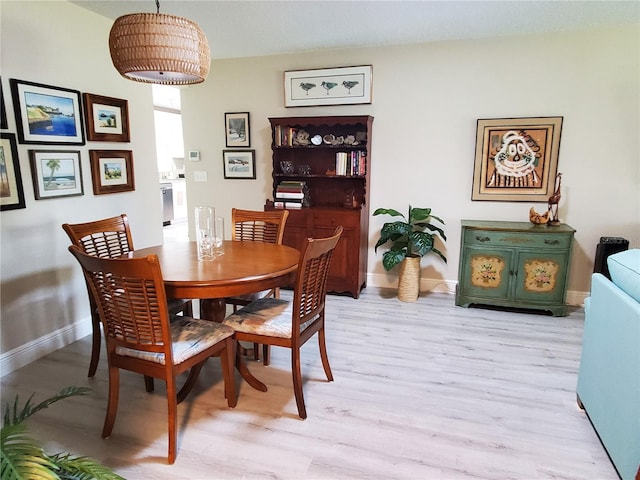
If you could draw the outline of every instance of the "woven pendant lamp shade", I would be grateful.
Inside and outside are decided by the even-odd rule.
[[[181,85],[201,83],[206,79],[210,68],[210,51],[207,38],[196,23],[182,17],[157,13],[138,13],[121,16],[114,23],[110,32],[109,45],[112,62],[120,74],[128,79],[147,83]]]

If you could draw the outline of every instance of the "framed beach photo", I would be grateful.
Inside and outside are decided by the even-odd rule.
[[[132,151],[128,150],[89,150],[93,189],[95,195],[133,191],[135,188]]]
[[[284,85],[285,107],[315,106],[326,105],[367,104],[372,103],[372,65],[343,67],[294,71],[284,71]]]
[[[226,147],[250,147],[250,135],[249,112],[234,112],[232,113],[225,113],[225,117]]]
[[[25,144],[55,144],[84,145],[85,141],[81,111],[80,92],[73,90],[14,79],[10,79],[11,88],[19,142]]]
[[[477,123],[476,149],[473,179],[472,200],[504,201],[511,202],[547,202],[548,198],[553,192],[557,172],[560,141],[563,117],[525,117],[515,118],[479,119]]]
[[[15,135],[10,133],[0,133],[0,211],[26,208],[20,167],[17,150],[17,145]]]
[[[255,150],[223,150],[224,177],[226,179],[256,179],[255,160]]]
[[[130,142],[128,110],[128,101],[124,99],[120,99],[87,93],[83,93],[83,98],[84,110],[87,129],[87,140],[92,141]]]
[[[80,151],[42,150],[29,150],[30,163],[35,197],[38,200],[58,197],[83,195],[83,188],[80,158]]]

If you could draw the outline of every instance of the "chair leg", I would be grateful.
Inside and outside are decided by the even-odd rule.
[[[88,374],[90,378],[94,377],[96,372],[99,361],[101,344],[101,331],[100,324],[101,326],[99,315],[97,311],[94,308],[91,315],[92,319],[92,345],[91,356]]]
[[[333,377],[328,358],[326,346],[325,333],[324,327],[319,330],[318,335],[318,339],[321,359],[325,373],[327,377],[328,381],[333,381]]]
[[[254,343],[253,346],[253,357],[255,361],[259,360],[259,345],[258,343]]]
[[[306,419],[307,415],[304,400],[302,386],[302,381],[300,359],[300,347],[291,349],[292,360],[292,364],[293,386],[299,415],[301,419]]]
[[[150,393],[154,391],[154,381],[153,377],[144,375],[145,388],[146,392]]]
[[[203,367],[206,360],[191,368],[187,379],[180,390],[177,395],[177,403],[180,404],[187,396],[192,389],[196,382],[200,372]]]
[[[103,427],[102,438],[107,438],[111,435],[115,421],[118,407],[119,395],[119,369],[110,365],[109,368],[109,388],[107,410]]]
[[[166,380],[168,411],[168,463],[171,464],[175,463],[177,452],[177,397],[175,379],[173,376],[169,376]]]
[[[270,346],[266,344],[263,344],[263,365],[267,366],[270,365]]]
[[[234,370],[236,355],[236,340],[232,337],[230,337],[225,340],[225,348],[220,356],[225,388],[225,397],[228,403],[228,406],[232,408],[237,405],[237,394],[235,382],[235,370]]]

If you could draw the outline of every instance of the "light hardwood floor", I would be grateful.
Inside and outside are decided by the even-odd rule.
[[[18,392],[24,400],[34,391],[36,402],[69,385],[93,387],[90,396],[67,399],[30,418],[29,427],[47,443],[48,452],[66,451],[93,457],[130,479],[614,479],[618,477],[585,414],[576,406],[575,395],[584,317],[582,309],[573,309],[567,318],[454,306],[454,297],[446,294],[423,294],[416,303],[400,303],[391,291],[367,288],[359,299],[329,295],[327,303],[328,350],[335,381],[327,383],[314,339],[302,349],[305,400],[309,417],[304,422],[297,417],[291,382],[289,350],[273,347],[270,367],[249,360],[249,369],[270,388],[265,394],[252,389],[236,375],[240,395],[236,409],[225,406],[219,360],[209,360],[189,398],[179,406],[178,456],[175,465],[166,465],[167,435],[165,389],[158,381],[155,394],[146,394],[141,376],[122,372],[121,401],[112,437],[103,441],[100,436],[108,392],[104,355],[95,379],[86,379],[90,347],[89,336],[2,378],[3,404]]]

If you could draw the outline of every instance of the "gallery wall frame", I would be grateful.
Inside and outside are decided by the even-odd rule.
[[[23,144],[52,144],[81,145],[85,144],[80,95],[79,91],[15,79],[10,79],[10,83],[19,142]]]
[[[95,195],[117,193],[131,191],[135,191],[135,184],[133,162],[133,155],[131,150],[89,150],[92,179],[93,191]]]
[[[326,105],[372,104],[372,65],[341,67],[307,70],[284,71],[284,87],[285,107],[319,106]]]
[[[223,159],[224,179],[256,179],[255,158],[255,150],[223,150]]]
[[[472,200],[502,201],[509,202],[547,202],[549,196],[553,193],[558,164],[559,150],[563,117],[554,115],[553,117],[533,117],[478,119],[477,123],[476,142],[472,194]]]
[[[26,208],[22,179],[18,155],[16,136],[11,133],[6,133],[2,132],[0,135],[0,160],[1,164],[0,177],[0,211],[19,209]]]
[[[226,147],[250,147],[250,116],[249,112],[231,112],[229,113],[225,113],[225,131]]]
[[[80,151],[50,150],[29,150],[30,165],[35,198],[37,200],[70,196],[79,196],[84,194],[80,156]]]
[[[87,140],[92,141],[130,142],[128,103],[127,99],[121,99],[88,93],[83,93],[83,103],[87,132]]]
[[[5,105],[2,81],[1,76],[0,79],[0,129],[8,129],[8,123]]]

